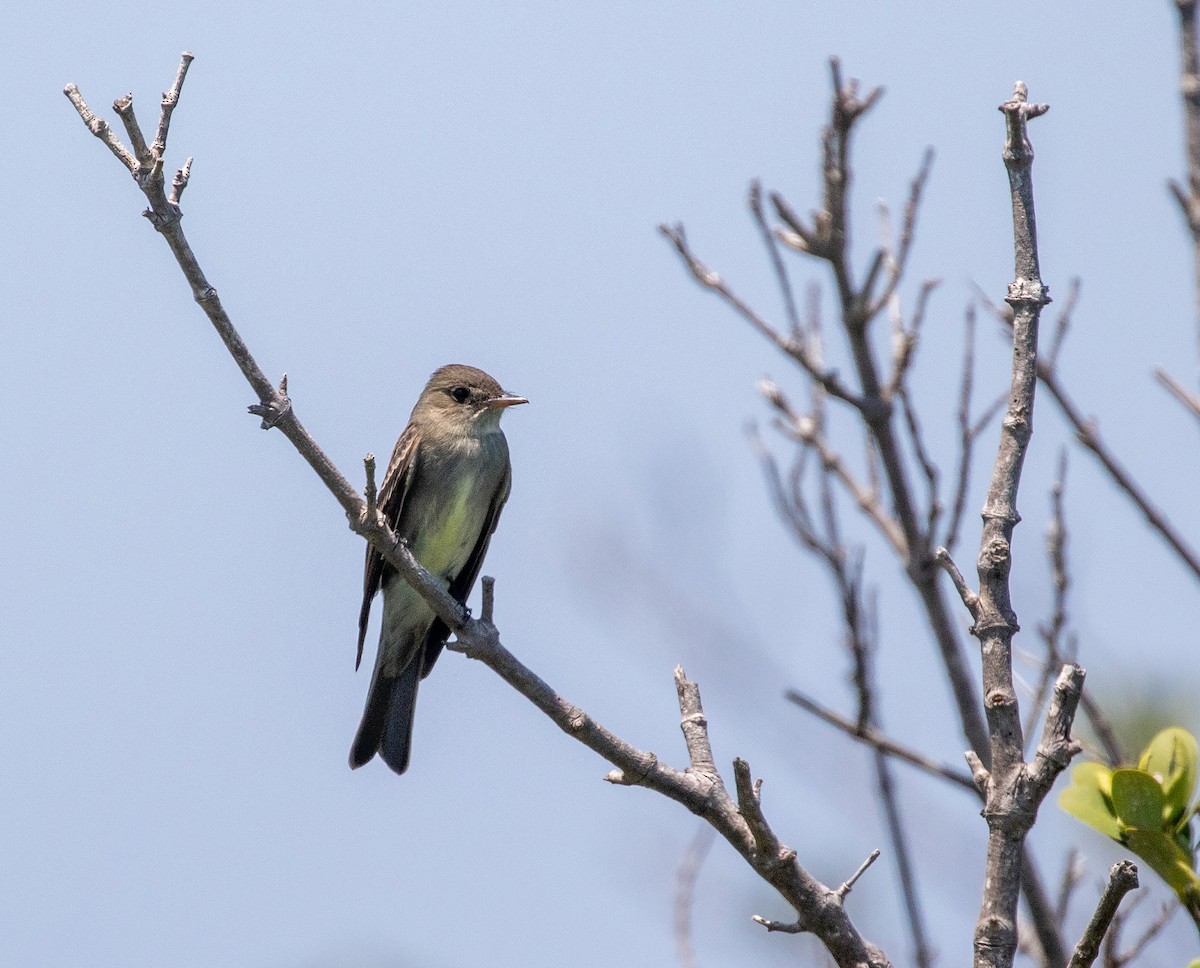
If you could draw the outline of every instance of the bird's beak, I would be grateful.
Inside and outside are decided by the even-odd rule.
[[[489,408],[499,409],[522,404],[526,404],[529,402],[526,398],[506,393],[502,395],[490,398],[485,405]]]

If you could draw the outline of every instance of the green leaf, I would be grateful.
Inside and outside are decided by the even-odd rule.
[[[1121,827],[1112,804],[1112,770],[1100,763],[1090,762],[1077,765],[1071,771],[1072,784],[1060,793],[1059,806],[1073,816],[1093,827],[1114,840],[1121,840]]]
[[[1125,832],[1125,844],[1136,854],[1148,863],[1183,901],[1189,893],[1200,890],[1200,882],[1191,867],[1191,860],[1166,833],[1140,830],[1131,828]]]
[[[1195,738],[1186,730],[1172,726],[1157,734],[1143,752],[1138,765],[1139,769],[1155,776],[1161,785],[1164,796],[1164,822],[1174,828],[1186,824],[1189,818],[1189,807],[1196,791],[1197,779],[1200,772],[1200,751]]]
[[[1115,812],[1123,828],[1161,834],[1163,829],[1164,799],[1162,787],[1156,779],[1148,773],[1133,769],[1119,769],[1112,773],[1112,801]]]

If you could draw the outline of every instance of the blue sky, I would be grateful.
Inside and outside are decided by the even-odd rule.
[[[554,687],[633,743],[682,764],[671,671],[678,662],[701,684],[719,762],[741,755],[763,776],[769,816],[818,877],[840,883],[883,838],[864,754],[782,703],[793,685],[849,709],[835,601],[821,572],[792,545],[772,513],[744,428],[769,419],[754,383],[768,374],[799,396],[799,377],[715,300],[695,288],[654,226],[682,219],[698,252],[772,319],[780,306],[743,199],[754,176],[805,212],[814,207],[830,55],[886,96],[859,130],[855,170],[857,265],[876,234],[875,199],[900,207],[926,145],[937,150],[904,299],[909,306],[921,278],[939,277],[914,379],[939,459],[951,466],[963,314],[975,284],[998,300],[1013,272],[999,104],[1019,77],[1052,111],[1032,126],[1043,275],[1055,296],[1082,275],[1083,294],[1061,366],[1080,403],[1185,532],[1198,537],[1196,427],[1150,380],[1160,363],[1191,382],[1197,367],[1190,252],[1164,181],[1183,167],[1171,4],[949,4],[262,4],[182,1],[150,18],[139,4],[21,4],[1,15],[10,142],[0,161],[6,193],[5,378],[0,383],[0,435],[7,455],[0,566],[0,878],[9,922],[0,933],[0,963],[259,968],[320,965],[670,964],[672,883],[696,819],[648,793],[604,785],[605,764],[566,738],[482,666],[448,654],[422,690],[411,773],[346,768],[368,678],[352,671],[362,552],[335,504],[285,441],[244,414],[253,397],[191,298],[128,177],[79,122],[60,90],[74,81],[97,113],[129,90],[147,128],[184,48],[197,54],[171,129],[170,166],[195,156],[184,225],[205,270],[264,370],[288,375],[298,415],[352,481],[366,452],[388,453],[428,373],[446,361],[475,363],[533,402],[506,417],[515,488],[487,562],[505,643]],[[1078,450],[1072,451],[1068,498],[1075,622],[1091,686],[1136,699],[1145,668],[1165,670],[1195,689],[1195,588]],[[974,923],[985,831],[973,805],[919,777],[902,777],[936,942],[948,961],[965,957]],[[886,725],[896,734],[955,764],[961,752],[926,636],[886,551],[870,542],[867,561],[882,591]],[[702,964],[794,964],[811,943],[761,932],[749,915],[786,916],[778,901],[718,843],[699,881],[696,943]],[[1014,600],[1029,634],[1049,608],[1042,535],[1063,426],[1043,404],[1022,490]],[[850,907],[863,931],[903,963],[908,957],[890,870],[882,864],[856,887]],[[1036,838],[1053,876],[1071,842],[1092,856],[1081,914],[1115,852],[1050,807]],[[1003,343],[986,320],[980,325],[980,403],[1007,384]],[[1156,951],[1181,963],[1196,947],[1181,918]],[[979,526],[972,514],[959,561],[969,565]],[[815,266],[794,263],[797,279],[824,281]]]

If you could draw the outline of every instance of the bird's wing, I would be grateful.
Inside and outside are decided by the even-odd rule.
[[[448,591],[459,602],[465,602],[478,576],[492,535],[496,529],[501,512],[508,498],[511,487],[511,468],[506,466],[503,478],[497,487],[479,536],[469,558],[460,571],[449,584]],[[449,629],[441,619],[435,619],[425,639],[424,653],[421,676],[428,676],[449,634]]]
[[[378,509],[391,528],[397,529],[407,495],[412,491],[418,468],[418,432],[411,422],[402,433],[395,446],[378,495]],[[360,613],[356,663],[356,671],[361,662],[372,601],[380,587],[387,565],[378,550],[368,542],[364,570],[364,595]]]

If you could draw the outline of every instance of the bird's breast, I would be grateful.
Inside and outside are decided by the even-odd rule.
[[[478,446],[464,447],[427,468],[422,475],[424,486],[418,487],[412,511],[410,548],[427,570],[448,580],[452,579],[466,564],[487,522],[492,502],[502,481],[507,463],[506,454],[498,455],[486,446],[487,442],[477,442]]]

